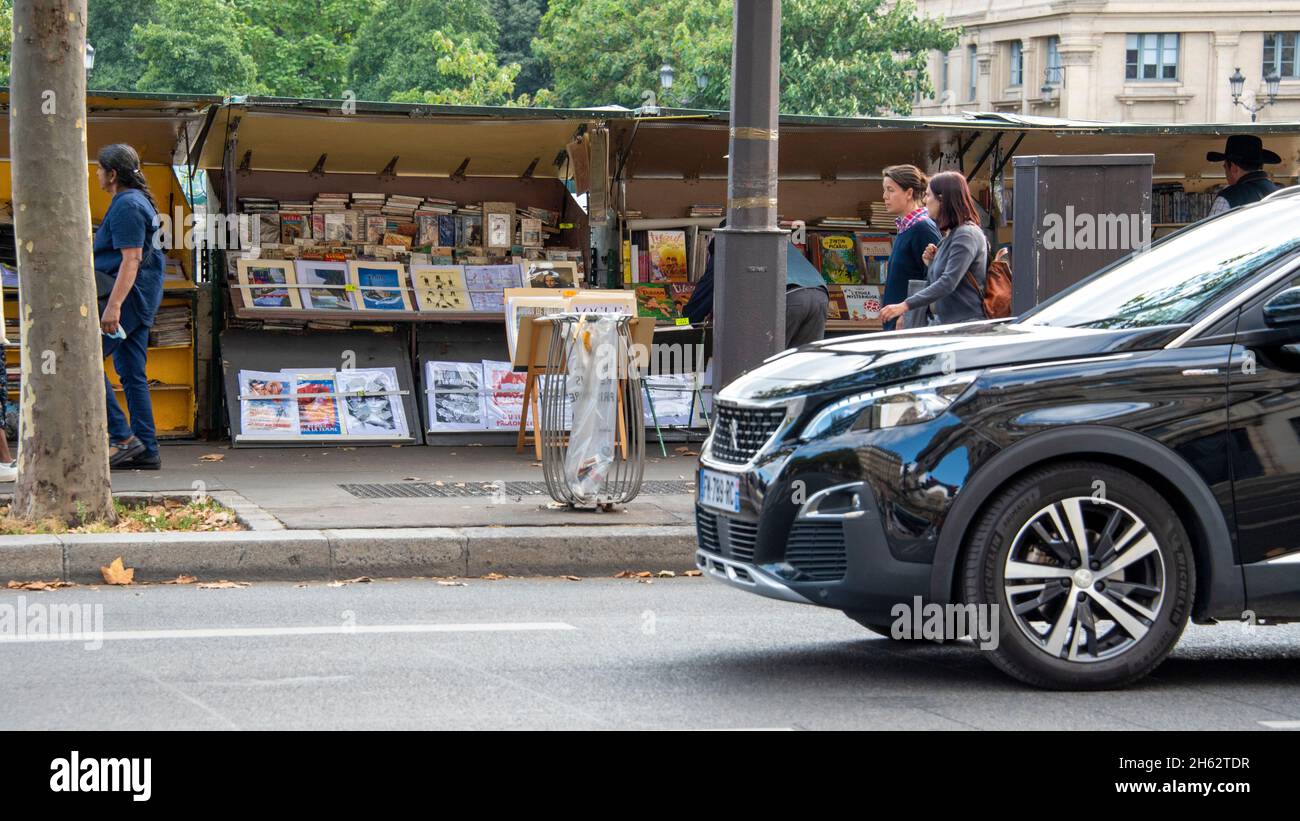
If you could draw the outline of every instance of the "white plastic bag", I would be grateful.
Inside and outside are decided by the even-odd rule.
[[[584,501],[594,501],[603,489],[614,459],[617,420],[618,360],[619,337],[617,319],[608,315],[599,316],[589,315],[574,325],[567,352],[567,390],[572,410],[572,428],[565,460],[565,474],[568,485],[575,495]]]

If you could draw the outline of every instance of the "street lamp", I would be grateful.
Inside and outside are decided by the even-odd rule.
[[[1252,123],[1256,122],[1258,112],[1270,105],[1275,103],[1280,83],[1280,77],[1276,71],[1272,71],[1264,77],[1267,99],[1264,103],[1250,102],[1245,102],[1241,99],[1246,78],[1237,66],[1233,74],[1228,78],[1232,97],[1234,105],[1239,106],[1250,113]]]
[[[1045,81],[1040,90],[1041,97],[1044,104],[1051,105],[1053,101],[1054,90],[1054,86],[1048,82]]]
[[[1051,105],[1055,94],[1056,83],[1059,83],[1059,72],[1052,66],[1048,66],[1044,71],[1044,82],[1040,89],[1041,98],[1044,104]]]
[[[93,69],[95,60],[95,48],[88,42],[85,43],[84,66],[86,72],[89,72]]]

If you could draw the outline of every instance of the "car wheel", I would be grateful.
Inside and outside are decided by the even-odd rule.
[[[1086,690],[1122,687],[1150,673],[1173,648],[1188,621],[1195,584],[1190,541],[1173,508],[1153,487],[1121,469],[1098,463],[1068,463],[1034,471],[1001,491],[986,509],[968,543],[963,580],[965,602],[997,606],[999,640],[988,656],[998,668],[1024,682],[1045,688]]]

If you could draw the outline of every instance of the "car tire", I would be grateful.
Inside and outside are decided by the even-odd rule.
[[[1121,688],[1151,673],[1173,649],[1190,616],[1196,573],[1189,538],[1172,506],[1152,486],[1122,469],[1101,463],[1070,462],[1035,470],[1002,489],[986,507],[966,545],[962,582],[964,602],[998,607],[998,643],[987,654],[994,665],[1022,682],[1049,689],[1086,690]],[[1081,532],[1087,553],[1078,548]]]

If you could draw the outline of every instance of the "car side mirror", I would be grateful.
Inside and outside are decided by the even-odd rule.
[[[1265,324],[1270,328],[1283,329],[1300,329],[1300,287],[1293,287],[1280,292],[1266,302],[1263,308],[1263,316]]]

